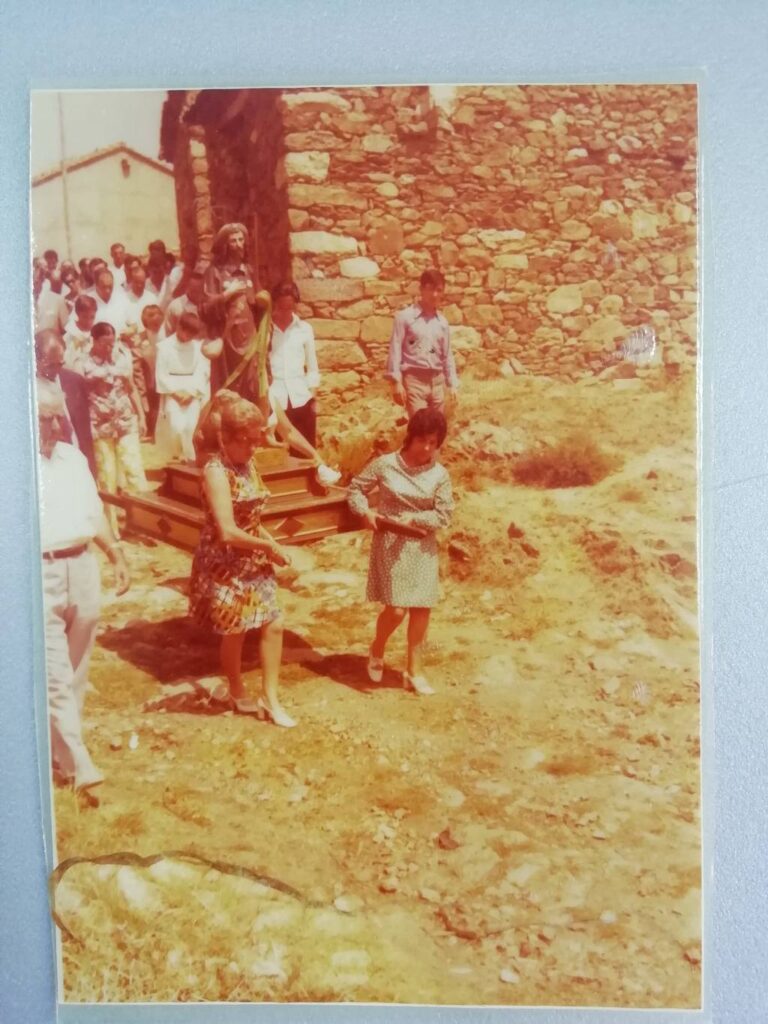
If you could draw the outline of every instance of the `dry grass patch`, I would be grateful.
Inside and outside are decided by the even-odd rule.
[[[548,489],[589,486],[597,483],[619,468],[620,462],[618,457],[600,448],[588,434],[574,433],[552,446],[546,446],[521,456],[513,465],[512,474],[517,482],[526,486]]]

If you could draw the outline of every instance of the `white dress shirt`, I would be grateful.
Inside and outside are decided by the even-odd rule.
[[[102,503],[84,455],[69,443],[57,442],[50,457],[39,456],[40,478],[40,504],[41,548],[43,552],[57,551],[91,541],[97,533],[103,512]]]
[[[84,363],[90,352],[91,346],[91,337],[90,330],[82,330],[77,323],[77,314],[73,312],[67,322],[63,340],[65,345],[64,363],[65,367],[82,375]]]
[[[156,304],[156,296],[145,287],[141,295],[137,296],[132,290],[125,290],[124,297],[126,302],[127,314],[127,323],[136,327],[140,333],[143,329],[143,325],[141,315],[143,311],[147,306]]]
[[[270,398],[284,410],[288,405],[297,408],[307,404],[313,396],[309,390],[319,387],[320,377],[315,347],[314,333],[311,325],[295,316],[284,332],[274,323],[269,353],[272,382],[270,386]]]
[[[113,263],[109,262],[108,264],[108,268],[113,275],[113,282],[115,287],[120,286],[126,286],[126,274],[124,266],[118,267]]]
[[[104,322],[111,324],[118,336],[125,331],[130,316],[126,293],[121,289],[114,287],[109,302],[105,303],[97,292],[94,296],[97,306],[95,323]]]
[[[156,389],[158,394],[167,395],[179,391],[186,391],[195,395],[202,400],[207,400],[210,394],[210,362],[202,353],[202,341],[195,339],[181,343],[174,334],[157,343],[156,374]]]
[[[158,305],[165,312],[171,300],[173,289],[170,278],[166,274],[159,288],[156,288],[153,282],[147,277],[145,288],[145,292],[149,292],[153,296],[153,300],[152,304]]]

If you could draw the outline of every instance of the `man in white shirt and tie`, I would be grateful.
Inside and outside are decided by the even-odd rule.
[[[284,409],[288,419],[312,446],[316,448],[316,407],[314,394],[320,382],[320,377],[315,347],[314,333],[310,324],[300,319],[295,312],[295,306],[301,296],[294,282],[281,282],[272,289],[272,316],[273,326],[269,352],[270,367],[272,380],[269,393],[272,404]]]
[[[94,764],[83,739],[82,718],[90,657],[94,643],[100,607],[100,577],[93,542],[105,552],[114,567],[116,592],[120,596],[131,584],[125,559],[106,519],[96,486],[83,453],[62,440],[66,413],[62,394],[51,382],[37,378],[39,439],[40,523],[48,701],[50,722],[52,759],[58,779],[71,784],[92,803],[98,803],[89,792],[104,780],[102,774]]]

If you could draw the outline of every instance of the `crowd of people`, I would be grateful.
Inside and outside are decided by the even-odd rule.
[[[216,234],[210,264],[200,266],[188,255],[179,263],[160,240],[149,243],[146,256],[129,255],[122,244],[111,245],[110,257],[61,262],[51,249],[33,263],[46,658],[54,776],[94,803],[93,790],[103,779],[83,743],[82,716],[89,661],[97,629],[100,589],[96,544],[114,566],[118,594],[129,588],[129,571],[120,542],[117,504],[103,505],[99,494],[140,493],[150,488],[143,466],[142,442],[153,442],[164,461],[185,461],[200,466],[204,522],[192,565],[189,590],[190,614],[197,625],[219,636],[224,695],[233,709],[289,728],[296,724],[278,696],[283,627],[275,568],[291,564],[290,553],[273,539],[260,521],[270,494],[258,472],[258,449],[281,443],[313,463],[322,485],[337,483],[341,474],[324,463],[317,450],[316,392],[321,380],[311,325],[296,314],[301,292],[294,281],[280,281],[269,293],[255,288],[246,258],[248,235],[242,224],[227,224]],[[421,655],[432,608],[438,600],[437,531],[451,520],[452,500],[449,476],[437,459],[458,385],[447,322],[438,309],[445,281],[434,269],[421,276],[419,299],[395,316],[386,371],[394,402],[407,408],[408,424],[402,448],[373,460],[348,486],[348,505],[373,532],[366,597],[382,605],[364,668],[372,682],[382,681],[387,640],[407,617],[407,659],[403,685],[422,696],[435,692],[423,672]],[[258,699],[249,698],[242,673],[242,648],[247,632],[260,630],[262,689]]]

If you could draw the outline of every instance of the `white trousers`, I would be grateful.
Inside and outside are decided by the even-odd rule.
[[[90,657],[95,639],[100,607],[100,575],[96,555],[88,551],[76,557],[43,562],[43,583],[48,701],[53,762],[64,776],[73,778],[76,786],[98,774],[83,740],[81,719],[87,683]]]
[[[156,431],[156,443],[163,457],[169,461],[178,458],[180,454],[184,459],[195,461],[195,454],[193,440],[203,403],[198,398],[184,407],[169,395],[163,395]]]

